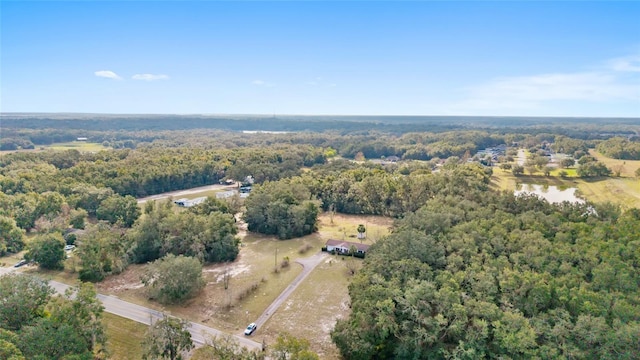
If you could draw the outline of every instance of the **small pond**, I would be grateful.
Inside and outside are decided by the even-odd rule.
[[[586,203],[583,199],[578,198],[575,193],[577,189],[573,187],[565,188],[559,188],[555,186],[532,184],[518,184],[514,193],[517,196],[523,194],[534,194],[541,198],[543,198],[551,203],[560,203],[565,201],[581,203]]]

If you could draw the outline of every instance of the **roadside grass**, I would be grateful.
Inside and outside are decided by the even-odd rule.
[[[141,359],[143,350],[141,345],[148,326],[122,317],[105,312],[103,315],[103,321],[106,326],[107,344],[107,348],[110,353],[109,359],[116,360]]]
[[[599,161],[603,163],[610,169],[615,172],[615,171],[619,165],[621,170],[620,175],[622,177],[635,178],[635,172],[640,166],[640,160],[622,160],[610,158],[603,155],[592,149],[588,152],[593,156]],[[640,182],[640,180],[636,181]]]
[[[319,354],[321,359],[340,359],[339,352],[331,340],[330,333],[334,326],[337,319],[344,318],[350,314],[348,289],[348,285],[351,278],[345,265],[349,261],[355,261],[360,267],[362,259],[334,255],[330,256],[314,270],[304,282],[300,285],[256,335],[256,341],[265,340],[267,347],[274,343],[279,334],[286,332],[309,340],[313,351]]]

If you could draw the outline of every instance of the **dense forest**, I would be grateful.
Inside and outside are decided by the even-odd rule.
[[[350,287],[352,313],[348,319],[339,321],[331,335],[344,357],[349,359],[522,358],[635,359],[640,351],[637,335],[640,331],[640,298],[637,290],[640,283],[640,213],[636,208],[621,215],[616,207],[569,204],[551,205],[534,197],[515,197],[511,194],[486,191],[481,172],[475,177],[464,176],[455,186],[442,188],[419,209],[406,214],[397,224],[392,234],[374,245]]]

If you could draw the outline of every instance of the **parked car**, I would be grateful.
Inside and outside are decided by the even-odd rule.
[[[66,245],[64,249],[66,251],[70,251],[74,250],[76,246],[74,245]]]
[[[246,329],[245,328],[244,334],[248,336],[249,335],[250,335],[257,329],[257,325],[254,323],[250,323]]]
[[[23,260],[25,259],[21,260],[13,266],[16,268],[20,267],[27,264],[27,260]]]

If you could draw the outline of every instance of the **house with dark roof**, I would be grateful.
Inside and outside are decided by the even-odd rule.
[[[335,252],[339,254],[350,254],[350,249],[354,248],[356,253],[364,256],[369,249],[370,245],[359,243],[331,239],[326,241],[326,251],[331,252]]]

